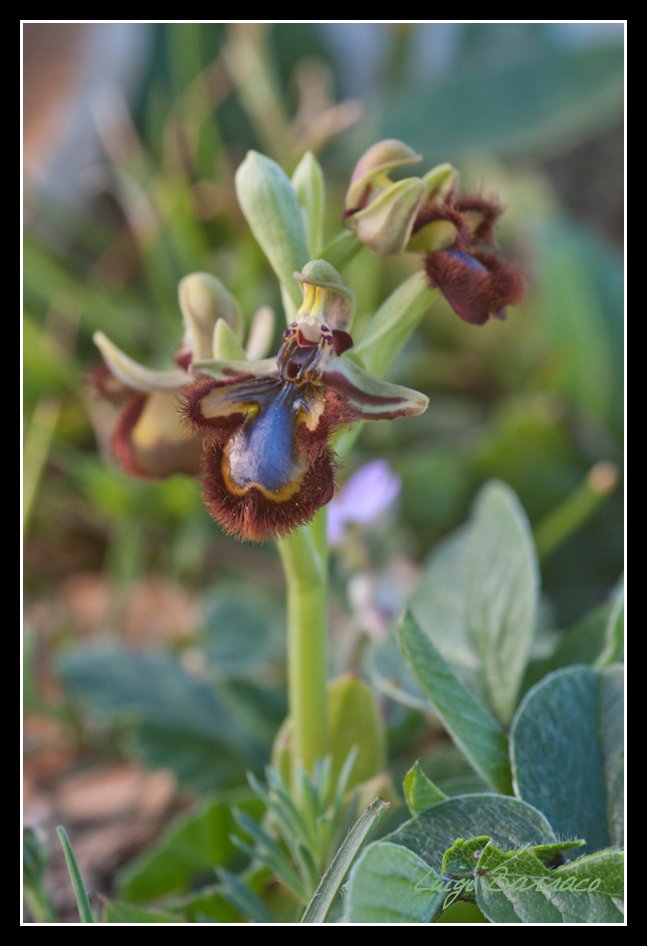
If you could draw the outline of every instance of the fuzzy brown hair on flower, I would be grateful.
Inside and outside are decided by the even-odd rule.
[[[294,322],[286,329],[277,358],[254,362],[209,360],[192,364],[198,379],[184,390],[184,414],[191,428],[203,438],[203,497],[208,510],[226,532],[240,539],[258,541],[287,534],[308,521],[333,497],[336,460],[330,440],[337,429],[358,420],[391,419],[419,414],[427,408],[427,398],[418,392],[373,378],[348,355],[353,342],[348,330],[352,308],[352,295],[331,265],[319,259],[308,263],[302,272],[295,275],[303,287],[304,300]]]
[[[356,232],[357,237],[379,256],[408,251],[422,254],[424,270],[431,288],[438,288],[459,317],[472,324],[483,325],[490,317],[505,318],[507,306],[521,304],[525,294],[525,282],[519,268],[500,257],[495,238],[495,227],[502,210],[496,200],[481,195],[459,194],[458,173],[449,165],[438,165],[421,178],[407,178],[393,183],[389,176],[391,171],[420,160],[419,156],[402,142],[390,138],[372,146],[357,162],[346,197],[345,225]]]

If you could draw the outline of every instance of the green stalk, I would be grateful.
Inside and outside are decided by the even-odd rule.
[[[320,527],[317,541],[310,527],[304,526],[296,532],[277,542],[286,575],[288,607],[288,689],[293,751],[293,774],[300,763],[307,771],[312,772],[316,761],[324,757],[329,749],[327,682],[327,568],[324,558],[317,549],[317,543],[322,547]]]
[[[618,479],[618,469],[613,463],[602,461],[593,466],[582,483],[561,503],[538,523],[534,531],[535,542],[540,559],[544,560],[560,547],[591,518],[608,495],[615,489]]]
[[[343,229],[317,253],[317,257],[324,259],[330,263],[337,269],[339,269],[351,261],[363,247],[363,245],[352,231]]]

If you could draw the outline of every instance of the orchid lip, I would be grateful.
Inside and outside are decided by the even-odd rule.
[[[305,459],[295,447],[296,426],[307,411],[307,401],[302,392],[295,384],[276,379],[265,386],[264,397],[260,398],[264,403],[249,413],[246,421],[233,435],[223,451],[222,468],[223,477],[230,491],[241,496],[253,488],[260,490],[265,496],[281,501],[294,494],[300,488],[307,466]]]

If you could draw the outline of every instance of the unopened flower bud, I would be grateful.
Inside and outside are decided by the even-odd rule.
[[[393,184],[388,175],[394,169],[416,163],[422,160],[421,156],[404,143],[396,139],[385,139],[372,146],[364,153],[355,166],[346,196],[345,205],[348,214],[365,207],[375,193]]]
[[[396,254],[404,251],[409,241],[415,221],[424,199],[424,186],[422,180],[415,178],[409,178],[388,186],[363,209],[348,218],[348,224],[355,232],[360,241],[379,256]]]

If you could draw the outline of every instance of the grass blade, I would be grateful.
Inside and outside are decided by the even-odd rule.
[[[390,804],[378,797],[371,804],[351,829],[337,851],[330,865],[322,877],[301,919],[300,923],[323,923],[327,915],[335,896],[354,860],[361,845],[370,831],[381,818]]]
[[[96,923],[95,919],[84,882],[77,862],[66,832],[64,828],[60,826],[55,829],[62,847],[71,881],[79,913],[80,919],[82,923]]]

